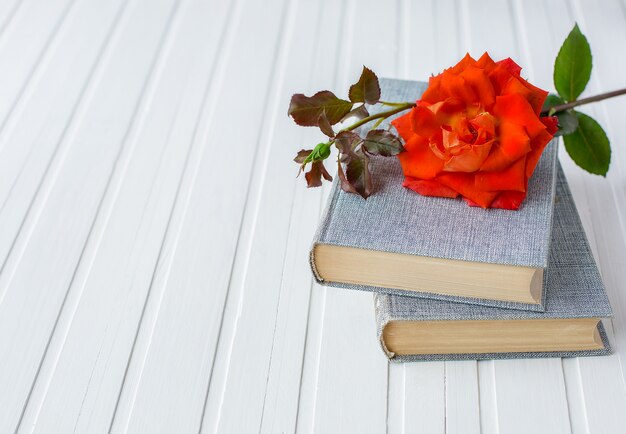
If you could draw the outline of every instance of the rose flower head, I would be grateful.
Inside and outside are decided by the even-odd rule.
[[[496,62],[486,53],[476,61],[468,54],[456,65],[431,78],[427,89],[411,111],[391,122],[405,141],[405,151],[398,155],[405,177],[403,185],[423,195],[455,198],[461,195],[469,205],[490,208],[518,209],[526,196],[528,182],[543,151],[557,130],[556,117],[540,117],[540,111],[548,93],[532,85],[520,76],[521,68],[509,58]]]

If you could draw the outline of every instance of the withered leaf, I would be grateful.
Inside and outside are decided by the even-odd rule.
[[[318,92],[312,96],[308,97],[302,94],[294,94],[291,99],[288,113],[298,125],[305,126],[319,126],[320,115],[324,112],[327,119],[331,125],[338,123],[352,108],[353,104],[349,101],[343,100],[335,96],[332,92],[326,90]]]
[[[305,150],[303,149],[299,151],[294,159],[294,162],[301,164],[303,164],[306,159],[313,151],[314,150]]]
[[[346,172],[348,182],[354,187],[358,194],[365,198],[371,195],[373,189],[373,185],[370,172],[369,171],[369,159],[366,154],[360,152],[349,159]]]
[[[386,156],[394,156],[405,150],[401,140],[396,136],[388,131],[380,129],[370,130],[367,134],[362,145],[365,150],[371,154]]]
[[[352,85],[349,90],[349,97],[352,102],[364,102],[368,104],[375,104],[380,100],[381,92],[378,79],[375,73],[364,65],[362,72],[358,82]]]
[[[339,132],[335,138],[335,142],[337,147],[342,155],[347,155],[353,152],[358,143],[362,140],[359,135],[351,131],[343,131]]]
[[[353,117],[359,120],[369,116],[369,113],[365,105],[360,105],[356,107],[355,107],[342,118],[341,123],[349,118]]]
[[[332,176],[328,172],[324,166],[322,161],[315,161],[311,163],[311,167],[309,171],[305,173],[305,177],[307,182],[307,187],[318,187],[322,185],[322,177],[328,181],[332,181]]]
[[[359,194],[355,187],[347,180],[342,164],[338,161],[338,175],[340,180],[340,184],[343,191],[350,193]]]
[[[318,120],[318,125],[321,131],[326,135],[331,138],[335,136],[335,134],[329,121],[326,115],[325,109],[323,109]]]

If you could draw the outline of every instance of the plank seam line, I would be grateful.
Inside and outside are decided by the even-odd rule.
[[[469,7],[466,0],[455,0],[455,19],[457,24],[457,28],[464,30],[457,33],[457,50],[461,49],[462,52],[467,52],[471,51],[472,43],[469,15]],[[465,44],[462,43],[464,38]],[[462,12],[459,15],[458,11]],[[460,48],[464,46],[464,49]]]
[[[447,403],[448,395],[448,377],[447,366],[449,362],[443,361],[443,371],[444,375],[443,382],[443,399],[444,417],[443,421],[444,425],[444,432],[447,432],[447,417],[448,407]]]
[[[481,408],[482,410],[482,403],[480,381],[480,371],[479,367],[480,361],[476,361],[475,365],[476,375],[477,383],[476,381],[478,411],[479,425],[479,431],[484,432],[482,413]]]
[[[95,214],[74,270],[47,343],[34,380],[32,385],[18,425],[18,430],[21,423],[35,384],[37,380],[44,360],[47,356],[52,338],[55,335],[61,314],[65,310],[67,298],[74,283],[79,265],[83,262],[86,249],[91,238],[96,237],[98,246],[106,226],[104,225],[99,235],[93,232],[95,224],[102,213],[106,212],[106,221],[110,215],[111,210],[115,202],[115,198],[119,192],[119,185],[108,211],[102,208],[108,192],[113,185],[114,176],[117,171],[118,166],[121,166],[120,182],[124,178],[128,164],[134,152],[136,142],[131,140],[131,145],[127,152],[126,161],[121,158],[124,153],[125,145],[136,123],[134,119],[139,118],[139,124],[143,124],[145,114],[141,108],[141,101],[145,99],[145,95],[154,89],[149,89],[150,78],[156,73],[157,59],[160,55],[163,41],[162,39],[147,72],[140,94],[124,137],[121,142],[120,148],[113,163],[112,169],[106,184]],[[130,9],[127,2],[122,2],[108,33],[106,42],[102,49],[95,66],[92,70],[94,75],[102,72],[105,63],[100,59],[104,59],[109,55],[119,36],[120,31],[128,16],[126,12]],[[55,360],[55,367],[63,346],[62,344]],[[44,397],[48,392],[49,380],[43,393]],[[36,423],[41,406],[36,413],[33,425]],[[89,74],[87,88],[91,84],[91,73]],[[93,262],[93,256],[88,267],[89,270]],[[92,254],[95,258],[97,247]],[[64,343],[67,336],[63,336]],[[72,317],[75,312],[75,307]]]
[[[11,10],[2,24],[0,24],[0,44],[4,38],[5,31],[12,23],[18,11],[23,4],[25,0],[17,0]]]
[[[387,391],[385,403],[385,433],[388,434],[389,432],[389,410],[390,402],[389,395],[390,373],[390,365],[389,361],[387,361],[386,366],[386,375]]]
[[[28,100],[29,93],[32,94],[32,88],[40,81],[44,69],[47,65],[58,47],[59,40],[64,33],[69,19],[73,14],[75,10],[74,6],[77,4],[77,0],[70,0],[65,6],[37,56],[35,61],[26,76],[24,81],[21,85],[17,94],[11,103],[9,109],[4,117],[0,122],[0,152],[2,152],[6,142],[2,139],[5,134],[5,129],[9,120],[14,117],[12,113],[16,112],[15,117],[19,117],[22,108]]]
[[[495,361],[489,361],[491,368],[491,372],[493,388],[494,399],[495,409],[494,407],[495,420],[496,432],[499,434],[500,432],[500,425],[499,420],[500,416],[498,410],[498,399],[496,375],[495,371],[496,367]]]
[[[289,0],[281,18],[281,27],[283,31],[281,36],[278,56],[280,65],[278,68],[279,73],[277,78],[270,88],[277,88],[273,93],[276,97],[274,99],[274,105],[271,116],[271,132],[264,141],[269,145],[265,155],[262,167],[262,177],[260,185],[263,186],[267,177],[270,154],[269,150],[273,143],[274,130],[276,126],[279,104],[278,95],[282,95],[281,91],[284,87],[284,79],[286,72],[288,54],[292,45],[291,43],[293,32],[295,25],[295,15],[298,9],[299,0]],[[274,352],[274,346],[276,338],[276,331],[278,324],[279,311],[281,303],[281,296],[283,288],[285,275],[285,268],[287,257],[287,248],[289,244],[289,240],[287,236],[284,245],[280,281],[279,281],[274,320],[274,326],[272,334],[272,341],[261,410],[261,418],[259,424],[259,433],[261,433],[264,421],[268,388]],[[287,221],[287,228],[291,227],[291,224],[294,212],[295,187],[291,195],[291,204]],[[259,191],[256,204],[255,215],[252,232],[255,232],[261,201],[262,193]],[[248,256],[252,253],[249,249]]]
[[[565,369],[563,361],[563,357],[558,361],[560,361],[561,369],[563,372],[563,381],[565,392],[565,396],[568,413],[568,417],[570,429],[571,431],[574,424],[572,417],[572,412],[570,408],[570,401],[569,394],[574,393],[568,386],[568,385],[565,373]],[[577,368],[577,373],[580,378],[580,373]],[[585,421],[586,419],[586,407],[585,409]],[[583,406],[585,406],[583,398]],[[581,385],[582,388],[582,382]]]
[[[524,57],[526,66],[525,68],[528,72],[529,77],[534,78],[535,70],[530,53],[530,50],[526,28],[523,9],[518,0],[508,0],[508,5],[509,17],[512,24],[515,44],[520,57]]]

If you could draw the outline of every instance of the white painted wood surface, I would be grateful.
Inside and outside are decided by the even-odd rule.
[[[0,0],[0,389],[0,433],[248,433],[381,433],[617,433],[626,431],[626,316],[626,122],[626,98],[607,101],[585,109],[601,120],[613,144],[613,160],[606,180],[583,173],[562,152],[561,159],[616,314],[606,325],[616,354],[598,358],[388,364],[375,341],[371,295],[321,287],[311,282],[306,253],[329,188],[307,191],[291,159],[300,147],[316,143],[317,132],[295,127],[285,114],[290,94],[327,87],[343,94],[364,63],[382,76],[422,79],[458,61],[465,52],[517,59],[533,82],[551,90],[552,62],[562,40],[576,20],[593,44],[594,70],[586,95],[626,86],[626,0],[425,1],[241,0]]]

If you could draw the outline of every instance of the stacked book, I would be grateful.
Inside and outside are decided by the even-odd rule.
[[[554,139],[546,148],[529,182],[527,198],[518,211],[468,207],[464,201],[421,196],[402,187],[403,175],[398,160],[389,158],[373,158],[371,164],[375,179],[375,194],[365,200],[356,195],[346,193],[335,183],[310,253],[311,266],[316,280],[325,285],[373,292],[378,338],[385,354],[395,361],[508,358],[513,357],[555,357],[608,354],[610,349],[601,320],[613,314],[564,175],[557,161],[557,143]],[[426,83],[381,79],[383,101],[416,101],[426,87]]]

